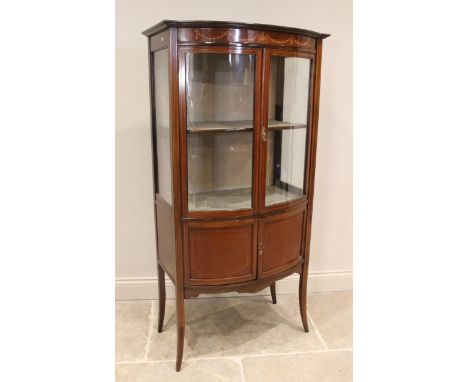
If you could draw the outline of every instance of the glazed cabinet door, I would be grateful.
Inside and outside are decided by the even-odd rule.
[[[185,283],[195,285],[220,285],[252,280],[256,278],[257,272],[257,219],[243,219],[241,220],[234,220],[202,222],[189,222],[184,224],[184,265]]]
[[[261,64],[262,58],[261,49],[226,47],[181,47],[179,51],[180,76],[179,85],[181,112],[182,203],[184,216],[197,217],[221,217],[252,214],[256,207],[258,197],[257,154],[256,146],[260,116]]]
[[[306,182],[308,171],[307,166],[310,143],[311,119],[310,113],[312,96],[313,64],[314,54],[294,51],[275,49],[265,49],[264,88],[262,130],[262,197],[260,203],[261,209],[266,210],[282,209],[306,201]]]
[[[301,208],[295,210],[259,219],[259,273],[261,277],[265,278],[290,268],[297,264],[302,260],[304,253],[305,216],[306,208]]]

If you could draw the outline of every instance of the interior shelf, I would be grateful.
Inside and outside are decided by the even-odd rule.
[[[224,132],[253,131],[253,121],[212,121],[194,122],[190,122],[187,126],[187,132],[190,133]],[[272,120],[268,120],[268,130],[284,130],[304,128],[307,126],[303,124],[296,124],[289,122]]]
[[[212,121],[194,122],[190,122],[187,126],[187,132],[192,133],[220,132],[241,131],[253,131],[253,121]]]
[[[295,129],[306,128],[306,124],[297,124],[285,121],[269,120],[268,123],[268,129],[271,130],[284,130]]]
[[[229,210],[236,210],[252,208],[251,201],[251,188],[237,188],[239,189],[222,190],[198,193],[189,195],[189,210],[192,211]],[[303,196],[295,194],[274,186],[267,186],[266,195],[266,204],[269,205],[286,202]]]

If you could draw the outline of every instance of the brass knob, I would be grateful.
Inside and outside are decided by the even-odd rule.
[[[262,140],[265,142],[267,142],[267,136],[266,129],[263,125],[262,130]]]

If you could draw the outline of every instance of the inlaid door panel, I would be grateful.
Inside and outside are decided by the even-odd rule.
[[[259,240],[259,269],[261,276],[269,276],[287,269],[295,265],[301,261],[304,251],[304,234],[305,208],[296,210],[260,219],[259,232],[260,237]]]
[[[184,253],[185,283],[195,285],[217,285],[234,283],[256,279],[257,256],[256,252],[257,244],[257,227],[256,219],[244,219],[244,220],[205,222],[190,222],[184,224]]]

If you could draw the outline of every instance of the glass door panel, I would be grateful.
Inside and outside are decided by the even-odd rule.
[[[235,210],[252,208],[253,156],[254,104],[255,72],[256,58],[255,54],[220,53],[186,53],[187,152],[188,188],[188,211]]]
[[[268,100],[267,149],[265,202],[266,206],[287,202],[303,197],[305,190],[304,184],[305,180],[308,107],[309,100],[310,58],[287,57],[272,55],[270,59],[269,91]]]

